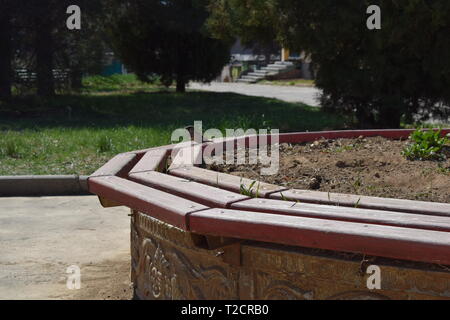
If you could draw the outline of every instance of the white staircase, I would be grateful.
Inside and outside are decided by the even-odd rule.
[[[288,71],[295,69],[295,65],[291,62],[285,61],[278,61],[273,64],[270,64],[260,69],[242,76],[236,82],[243,83],[255,83],[266,78],[267,76],[271,76]]]

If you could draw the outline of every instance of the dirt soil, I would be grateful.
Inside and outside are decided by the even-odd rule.
[[[314,190],[328,192],[353,194],[393,198],[450,203],[450,146],[443,150],[447,157],[447,161],[408,161],[400,153],[409,141],[391,140],[379,137],[369,138],[321,140],[312,143],[294,144],[280,144],[280,166],[278,174],[270,176],[260,175],[261,165],[208,165],[209,169],[291,188]]]
[[[100,265],[87,265],[82,267],[81,273],[88,276],[83,278],[82,287],[83,290],[79,290],[71,291],[74,293],[66,297],[62,296],[58,298],[77,300],[131,300],[133,297],[133,289],[132,284],[130,281],[130,260],[129,255],[120,257],[116,260],[106,261]]]

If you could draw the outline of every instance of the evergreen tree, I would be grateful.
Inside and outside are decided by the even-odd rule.
[[[108,26],[115,51],[127,66],[133,70],[142,81],[150,81],[154,75],[159,75],[164,84],[169,85],[175,80],[177,92],[184,92],[187,83],[191,80],[207,82],[211,81],[218,76],[224,65],[229,61],[230,51],[230,43],[211,38],[205,29],[205,22],[208,16],[207,6],[208,0],[169,0],[165,1],[155,0],[134,0],[126,1],[112,0]]]
[[[210,0],[209,10],[211,14],[208,20],[208,27],[212,34],[221,39],[227,39],[231,41],[238,37],[243,45],[248,48],[252,48],[256,52],[262,52],[266,57],[266,63],[270,62],[270,54],[280,50],[278,27],[280,20],[279,12],[276,0]]]
[[[304,0],[211,0],[212,19],[209,24],[215,35],[226,38],[233,36],[263,41],[267,41],[267,35],[275,38],[286,47],[298,52],[305,52],[311,55],[316,75],[316,85],[323,90],[322,104],[325,109],[354,115],[362,127],[399,127],[403,116],[409,122],[418,113],[424,120],[430,116],[448,116],[450,112],[450,2],[446,0],[362,0],[322,0],[318,1]],[[381,9],[381,30],[368,30],[366,22],[369,16],[366,12],[369,5],[378,5]],[[260,8],[271,8],[264,11]]]
[[[56,63],[59,68],[69,70],[70,84],[70,88],[74,90],[79,90],[82,86],[82,77],[86,74],[98,74],[102,71],[104,54],[107,50],[107,43],[106,34],[104,30],[104,7],[108,3],[103,0],[80,0],[76,1],[70,1],[70,4],[77,4],[81,9],[81,30],[69,30],[64,26],[58,29],[56,38],[60,46],[56,56]],[[66,19],[60,20],[65,23]]]
[[[324,108],[355,114],[361,126],[368,127],[399,127],[402,119],[411,120],[413,115],[418,113],[424,117],[442,115],[449,111],[444,105],[450,105],[450,18],[450,2],[446,0],[399,0],[363,1],[343,0],[338,2],[333,0],[313,1],[279,0],[280,10],[284,12],[283,19],[284,26],[280,31],[286,42],[292,49],[309,51],[317,70],[316,84],[324,91],[322,99]],[[369,30],[366,25],[366,21],[369,16],[366,11],[369,6],[375,4],[381,8],[381,30]]]

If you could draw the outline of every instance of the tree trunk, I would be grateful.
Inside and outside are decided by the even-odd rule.
[[[381,128],[386,129],[395,129],[400,128],[402,115],[400,111],[398,110],[398,106],[393,106],[391,107],[387,107],[383,108],[380,112],[379,124]]]
[[[176,82],[176,92],[179,93],[185,93],[186,91],[186,82],[184,78],[180,76],[178,76]]]
[[[51,24],[43,21],[39,21],[37,25],[36,36],[35,41],[36,39],[35,47],[36,51],[37,73],[37,92],[39,96],[47,97],[54,95],[55,91],[54,85],[53,68],[53,46],[52,29]]]
[[[11,34],[12,32],[11,19],[10,15],[8,11],[0,12],[0,79],[0,100],[9,100],[11,97],[12,75],[12,39]]]
[[[74,71],[73,69],[70,75],[71,79],[70,83],[71,85],[71,89],[77,91],[81,89],[82,89],[82,71],[75,69]]]
[[[268,65],[271,63],[271,50],[267,48],[266,48],[264,53],[265,59],[265,64]]]
[[[376,127],[376,121],[372,113],[366,109],[366,107],[361,105],[356,108],[356,111],[355,115],[358,122],[358,128],[365,129],[371,129]]]

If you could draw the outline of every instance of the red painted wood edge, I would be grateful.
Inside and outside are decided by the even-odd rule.
[[[115,176],[126,177],[130,169],[136,164],[140,157],[135,154],[119,154],[110,160],[103,166],[93,173],[90,177],[109,176]]]
[[[396,139],[407,139],[410,135],[415,129],[379,129],[375,130],[352,130],[332,131],[312,132],[296,133],[292,133],[280,134],[279,138],[281,143],[294,143],[309,142],[322,139],[356,138],[360,136],[367,137],[372,137],[379,136],[387,138]],[[450,129],[442,129],[442,134],[446,134],[450,133]]]
[[[308,132],[286,133],[282,133],[278,135],[280,140],[279,143],[294,143],[311,142],[323,138],[327,139],[350,138],[356,138],[360,136],[369,137],[379,136],[387,138],[398,139],[402,138],[406,139],[415,129],[377,129],[375,130],[348,130],[326,131]],[[250,136],[244,136],[242,137],[220,138],[212,140],[212,144],[226,144],[227,141],[231,145],[236,146],[237,142],[243,139],[245,140],[245,144],[247,147]],[[131,154],[143,154],[151,150],[160,149],[169,150],[186,147],[182,144],[171,144],[171,145],[155,147],[129,152]],[[442,129],[442,134],[450,134],[450,128]],[[270,143],[272,134],[267,134],[268,143]],[[202,145],[205,146],[209,144],[207,143]]]
[[[279,200],[284,198],[295,201],[328,205],[337,206],[355,207],[367,209],[382,210],[412,213],[424,215],[445,216],[450,218],[450,204],[444,203],[437,203],[402,199],[382,198],[358,195],[343,194],[304,190],[291,189],[293,190],[284,191],[280,193],[274,193],[270,195],[270,198]]]
[[[199,144],[193,141],[187,141],[189,142],[184,142],[167,145],[163,146],[159,146],[150,148],[132,151],[126,153],[134,154],[138,154],[142,155],[150,151],[156,150],[159,149],[165,150],[169,152],[173,151],[178,152],[178,150],[193,145],[202,145],[203,147],[207,145],[208,143],[206,142],[202,144]]]
[[[174,149],[172,152],[172,162],[169,168],[169,171],[175,169],[186,167],[193,166],[197,164],[202,164],[203,156],[203,150],[202,145],[198,144],[178,149]]]
[[[232,149],[236,149],[237,147],[252,148],[258,147],[260,144],[260,139],[258,135],[252,135],[248,136],[235,137],[225,138],[214,139],[205,147],[210,150],[215,149],[227,150]],[[268,138],[263,138],[266,139]]]
[[[155,188],[171,194],[185,198],[210,207],[228,208],[233,202],[249,199],[249,197],[199,183],[191,181],[186,179],[168,175],[157,172],[140,172],[142,173],[131,174],[130,179],[141,184]]]
[[[222,209],[212,209],[194,213],[189,216],[190,232],[201,234],[236,238],[304,247],[365,254],[370,255],[397,259],[450,265],[450,234],[443,232],[356,223],[280,215]]]
[[[322,139],[358,138],[359,136],[368,137],[373,137],[377,136],[394,139],[407,139],[415,129],[375,129],[373,130],[349,130],[327,131],[308,132],[286,133],[281,133],[278,135],[279,143],[297,143],[310,142]],[[222,143],[224,147],[228,142],[228,146],[232,146],[236,147],[238,141],[247,147],[249,146],[249,138],[255,136],[245,136],[241,137],[216,139],[213,140],[213,145],[218,145]],[[267,143],[271,143],[273,134],[266,134]],[[442,135],[450,134],[450,128],[442,129]],[[257,145],[260,145],[260,138]],[[263,137],[265,135],[259,135],[259,137]],[[437,131],[438,129],[429,129]]]
[[[254,181],[254,180],[217,172],[196,167],[185,167],[176,169],[169,170],[169,173],[172,175],[217,187],[230,191],[240,193],[241,184],[248,188]],[[252,192],[254,196],[258,192],[259,197],[267,197],[272,193],[287,190],[285,188],[274,185],[256,181],[256,182],[253,186]]]
[[[178,144],[170,144],[172,145],[168,145],[162,146],[154,147],[146,149],[137,150],[125,153],[128,154],[135,154],[143,156],[146,153],[150,151],[159,150],[165,150],[169,152],[173,149],[177,147]]]
[[[270,213],[282,215],[288,215],[323,219],[354,222],[402,227],[407,228],[413,228],[446,232],[450,232],[450,218],[437,216],[424,215],[386,211],[343,207],[292,202],[288,201],[263,199],[251,199],[231,204],[232,209],[249,211]]]
[[[130,174],[141,172],[150,171],[154,171],[156,170],[161,171],[165,169],[165,160],[167,159],[169,151],[165,149],[155,149],[150,151],[149,151],[143,155],[143,156],[132,169],[129,173]]]
[[[187,217],[190,213],[209,208],[196,203],[143,185],[114,176],[108,176],[106,177],[94,177],[89,180],[89,191],[97,195],[124,205],[130,208],[147,214],[155,218],[184,230],[188,230]]]

